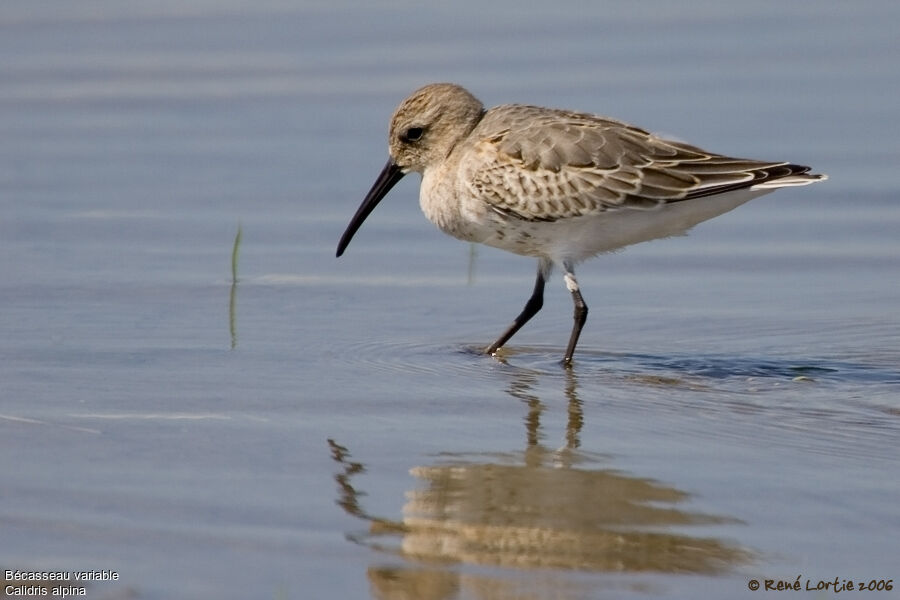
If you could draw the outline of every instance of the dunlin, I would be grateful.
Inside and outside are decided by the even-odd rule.
[[[463,240],[485,244],[538,259],[537,277],[531,297],[510,326],[485,352],[493,355],[542,307],[545,283],[554,265],[560,268],[574,303],[574,324],[562,364],[569,366],[588,311],[575,277],[574,265],[590,257],[644,241],[681,234],[697,224],[731,210],[753,198],[782,187],[805,185],[826,179],[826,175],[808,173],[809,167],[788,163],[733,158],[660,137],[626,123],[591,114],[516,104],[503,105],[487,110],[470,92],[455,84],[441,83],[424,86],[403,101],[393,114],[389,132],[389,160],[348,225],[338,245],[337,256],[341,256],[361,224],[395,184],[408,172],[421,173],[420,205],[426,217],[446,233]]]

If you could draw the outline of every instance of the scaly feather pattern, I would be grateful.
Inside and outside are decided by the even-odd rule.
[[[613,209],[654,209],[662,204],[751,187],[764,182],[789,177],[812,182],[820,177],[806,174],[808,167],[782,162],[771,162],[734,158],[708,152],[694,146],[662,138],[622,122],[589,114],[524,105],[502,105],[488,111],[471,133],[473,151],[460,161],[460,178],[473,196],[481,197],[497,212],[530,221],[550,221],[594,214]]]

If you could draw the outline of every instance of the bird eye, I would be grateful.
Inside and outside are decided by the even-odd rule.
[[[411,127],[406,130],[404,136],[404,140],[411,142],[418,141],[422,136],[424,132],[424,128],[420,127]]]

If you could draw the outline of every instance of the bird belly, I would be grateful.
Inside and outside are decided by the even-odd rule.
[[[641,242],[684,234],[695,225],[730,211],[753,198],[774,191],[770,189],[748,189],[664,204],[654,209],[643,210],[631,208],[613,209],[588,215],[546,221],[525,219],[495,210],[481,199],[471,197],[445,184],[447,180],[430,181],[426,173],[420,191],[420,205],[426,217],[446,233],[464,241],[480,243],[521,255],[548,258],[559,263],[566,261],[578,262],[601,253],[610,252]]]
[[[646,210],[626,209],[611,210],[596,214],[555,221],[550,224],[543,236],[547,256],[559,262],[566,260],[577,262],[602,253],[611,252],[635,244],[656,239],[682,235],[698,224],[730,211],[744,203],[772,190],[739,190],[734,192],[664,204],[655,209]]]

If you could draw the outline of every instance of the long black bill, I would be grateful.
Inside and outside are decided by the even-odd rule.
[[[340,257],[363,222],[390,190],[405,174],[399,167],[389,159],[385,166],[349,223],[338,244],[336,256]]]

